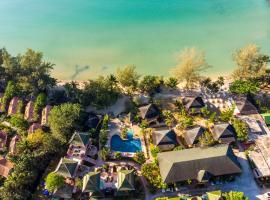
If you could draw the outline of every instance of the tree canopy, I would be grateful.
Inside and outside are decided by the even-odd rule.
[[[209,66],[206,61],[205,57],[204,52],[200,51],[195,48],[187,48],[182,51],[179,56],[179,62],[176,67],[172,70],[173,75],[181,82],[185,82],[185,87],[190,88],[195,87],[198,82],[202,78],[201,73],[202,72],[208,68]]]
[[[80,105],[78,104],[76,104],[66,103],[52,108],[49,118],[49,123],[53,136],[63,143],[67,143],[69,140],[74,130],[78,125],[80,121],[80,118],[82,113],[82,109]]]
[[[53,172],[51,173],[49,173],[48,176],[47,175],[45,182],[46,180],[46,188],[49,192],[53,192],[57,189],[61,187],[65,184],[65,179],[64,177]]]
[[[129,65],[123,68],[118,68],[116,72],[116,77],[118,82],[124,87],[128,88],[133,89],[137,87],[140,76],[136,71],[136,67],[133,65]]]
[[[19,87],[22,94],[27,95],[35,95],[40,92],[44,92],[49,88],[55,85],[56,81],[55,79],[51,77],[50,73],[53,68],[53,64],[50,63],[43,60],[43,56],[41,52],[36,52],[28,48],[24,54],[20,54],[13,58],[4,48],[0,52],[0,71],[3,73],[0,73],[0,80],[5,88],[8,81],[11,80]]]
[[[264,75],[266,72],[267,63],[269,63],[270,61],[270,57],[260,52],[260,48],[256,45],[254,44],[250,44],[238,50],[233,54],[233,58],[237,65],[237,67],[233,73],[233,78],[236,79],[246,79],[258,77]]]

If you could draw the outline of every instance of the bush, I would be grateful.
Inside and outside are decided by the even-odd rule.
[[[243,142],[247,140],[248,138],[248,128],[245,122],[242,121],[238,119],[234,119],[232,124],[237,134],[237,137],[239,141]]]
[[[10,124],[13,126],[22,130],[27,130],[27,129],[29,125],[27,121],[25,120],[24,119],[22,116],[18,115],[15,115],[11,116],[10,120]]]
[[[115,152],[114,155],[115,159],[118,160],[122,159],[122,157],[121,152]]]
[[[159,147],[155,146],[151,146],[150,148],[151,154],[154,158],[156,158],[158,153],[160,152],[160,151]]]
[[[134,160],[135,161],[139,163],[140,164],[144,164],[146,161],[146,159],[143,152],[142,151],[140,152],[136,152],[133,158]]]
[[[49,192],[53,192],[57,189],[61,187],[65,184],[65,179],[64,177],[57,174],[53,172],[51,173],[49,173],[45,180],[46,182],[46,188]]]

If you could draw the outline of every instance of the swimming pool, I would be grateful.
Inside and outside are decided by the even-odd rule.
[[[127,140],[122,140],[120,136],[118,135],[116,135],[112,136],[111,141],[111,148],[113,151],[124,152],[129,152],[133,153],[135,152],[142,151],[141,143],[140,139],[134,139],[133,136],[133,131],[131,130],[129,130],[127,134]]]

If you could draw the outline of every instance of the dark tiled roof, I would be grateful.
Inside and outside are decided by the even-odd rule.
[[[237,160],[232,150],[229,145],[219,145],[214,147],[202,148],[197,148],[187,149],[179,151],[173,151],[160,153],[157,155],[159,164],[161,176],[165,183],[172,183],[180,181],[189,180],[187,179],[195,180],[198,178],[198,174],[200,170],[204,170],[210,173],[214,176],[226,175],[231,174],[241,173],[240,165]]]
[[[257,108],[249,101],[247,97],[243,97],[244,96],[240,97],[237,97],[235,100],[235,104],[240,113],[244,115],[254,114],[258,114]]]
[[[60,175],[64,176],[66,178],[73,178],[75,174],[78,162],[77,164],[77,162],[66,158],[62,158],[59,163],[56,170],[54,171]]]
[[[198,97],[183,97],[182,96],[181,101],[186,110],[189,110],[193,108],[197,109],[200,108],[204,107],[205,105],[202,98],[197,96]]]
[[[234,138],[235,136],[235,131],[232,125],[228,123],[218,123],[220,124],[215,124],[213,130],[213,136],[215,140],[219,140],[221,138],[230,138],[228,137]]]
[[[194,126],[196,127],[191,127],[185,130],[184,134],[183,135],[185,140],[187,144],[188,145],[192,145],[197,143],[200,136],[202,136],[202,135],[205,131],[205,129],[203,127],[199,126]]]
[[[176,145],[177,143],[176,135],[174,131],[174,130],[166,128],[158,128],[160,129],[156,129],[153,133],[152,135],[153,143],[153,144],[157,146],[159,145],[174,144]]]
[[[150,105],[143,106],[139,108],[140,113],[140,117],[143,119],[149,119],[154,118],[159,116],[159,111],[157,107],[153,104],[148,104]]]

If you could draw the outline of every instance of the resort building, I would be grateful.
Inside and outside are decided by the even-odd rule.
[[[158,120],[160,116],[160,113],[158,108],[153,104],[148,104],[150,105],[143,106],[139,108],[139,114],[141,118],[141,119],[146,120],[147,120],[149,124],[153,125],[158,124]]]
[[[241,173],[241,168],[239,163],[230,146],[226,144],[212,147],[204,148],[194,148],[177,151],[163,152],[158,154],[157,159],[158,157],[159,166],[162,179],[166,183],[175,183],[183,181],[190,180],[197,181],[198,183],[207,181],[211,177],[215,177],[219,176],[237,174]]]
[[[154,145],[160,147],[158,148],[162,151],[167,151],[171,150],[176,146],[178,145],[177,138],[176,134],[173,129],[170,129],[166,127],[162,127],[164,128],[159,128],[155,129],[153,133],[152,134],[152,140]]]
[[[21,139],[19,135],[15,135],[11,140],[9,147],[9,152],[12,154],[16,153],[17,148],[17,144],[20,140]]]
[[[78,167],[78,162],[75,161],[70,159],[65,158],[61,158],[61,159],[55,171],[57,173],[62,176],[66,178],[73,179],[76,175],[76,174]]]
[[[0,150],[4,150],[6,148],[7,140],[7,133],[3,131],[0,130]]]
[[[13,97],[9,104],[8,113],[8,115],[14,115],[18,113],[19,105],[19,101],[20,101],[18,97]]]
[[[33,101],[29,101],[26,106],[25,109],[24,119],[30,122],[34,120],[34,103]]]
[[[259,184],[263,185],[270,186],[270,137],[268,136],[263,136],[257,139],[256,140],[256,144],[255,148],[251,151],[249,153],[249,159],[252,161],[253,165],[253,173],[255,178],[258,182]]]
[[[186,96],[188,97],[181,97],[180,100],[186,111],[190,113],[197,114],[201,113],[201,107],[202,109],[205,105],[205,104],[202,98],[198,96],[194,97],[190,97]]]
[[[43,108],[42,113],[41,121],[41,125],[44,126],[48,125],[48,120],[50,112],[52,108],[52,106],[48,105],[47,104],[45,108]]]
[[[1,156],[0,157],[0,176],[2,176],[6,178],[7,178],[10,173],[11,173],[14,166],[14,164]]]
[[[258,114],[257,108],[248,100],[248,97],[238,97],[234,99],[235,106],[234,115],[249,115]]]
[[[74,186],[69,184],[66,184],[65,182],[64,186],[63,186],[59,188],[58,188],[53,192],[52,197],[58,199],[70,199],[72,198]]]
[[[95,198],[100,197],[104,197],[104,195],[102,189],[100,176],[100,172],[90,172],[84,176],[83,179],[83,183],[82,192],[87,193],[89,193],[89,196]]]
[[[32,134],[33,133],[39,129],[43,128],[42,127],[39,123],[34,123],[29,127],[28,132],[28,134]]]
[[[213,138],[221,143],[228,143],[235,142],[236,138],[236,134],[234,129],[232,125],[228,123],[217,123],[219,124],[215,124],[212,130],[212,132]]]
[[[199,142],[199,138],[202,136],[205,131],[205,129],[203,127],[199,126],[192,126],[194,127],[190,127],[185,130],[183,136],[185,141],[187,145],[188,146],[190,147],[198,143]]]
[[[115,195],[118,196],[128,196],[130,192],[134,191],[135,190],[134,181],[134,170],[121,170],[118,172],[117,185],[117,190]]]

